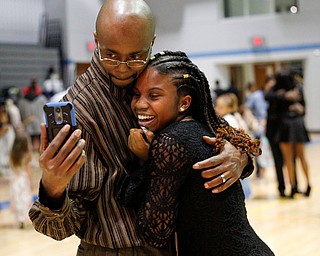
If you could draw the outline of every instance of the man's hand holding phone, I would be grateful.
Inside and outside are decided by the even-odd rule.
[[[49,143],[48,125],[48,121],[46,124],[41,124],[41,139],[39,164],[42,171],[42,185],[47,195],[51,200],[58,201],[63,197],[67,185],[73,176],[83,165],[85,161],[85,155],[84,150],[85,141],[81,137],[81,130],[75,128],[74,132],[70,132],[72,127],[69,123],[62,125],[59,130],[55,130],[55,135]]]

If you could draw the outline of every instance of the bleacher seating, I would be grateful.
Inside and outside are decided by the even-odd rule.
[[[16,45],[8,44],[0,44],[0,89],[13,86],[16,87],[21,88],[29,84],[31,78],[35,77],[40,84],[42,84],[45,78],[48,68],[51,66],[55,67],[56,70],[59,70],[59,64],[60,60],[59,55],[59,50],[55,48],[46,48],[42,46],[35,45],[31,45],[15,44]]]

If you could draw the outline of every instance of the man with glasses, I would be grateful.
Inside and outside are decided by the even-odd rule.
[[[137,165],[137,160],[127,146],[127,140],[130,128],[138,126],[130,110],[130,96],[125,91],[144,69],[150,57],[155,37],[155,25],[151,11],[143,0],[110,0],[105,3],[98,14],[94,36],[97,47],[88,70],[79,77],[62,100],[71,101],[75,106],[78,129],[74,131],[66,143],[62,144],[69,131],[70,127],[66,125],[48,146],[45,125],[41,126],[40,166],[42,170],[42,178],[40,183],[39,198],[30,210],[30,217],[36,230],[57,240],[61,240],[76,233],[81,240],[77,255],[154,255],[174,255],[173,247],[155,248],[147,245],[138,232],[134,210],[121,206],[116,196],[123,178]],[[198,164],[198,168],[206,168],[202,175],[206,178],[211,178],[204,186],[209,189],[214,188],[214,192],[220,192],[227,188],[237,180],[241,174],[237,172],[239,165],[243,168],[247,165],[247,156],[239,153],[234,147],[227,143],[224,150],[220,155]],[[252,171],[252,161],[247,167]]]

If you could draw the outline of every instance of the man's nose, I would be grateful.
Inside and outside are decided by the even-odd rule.
[[[128,70],[129,68],[126,62],[125,61],[121,61],[117,68],[119,68],[117,69],[121,72],[124,72]]]

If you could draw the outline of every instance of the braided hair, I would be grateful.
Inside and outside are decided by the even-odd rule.
[[[184,52],[178,51],[164,51],[158,53],[151,57],[148,66],[154,68],[160,73],[164,75],[168,74],[173,75],[173,83],[177,88],[177,95],[191,95],[192,99],[191,105],[185,115],[192,115],[193,118],[208,126],[211,131],[217,138],[215,146],[217,150],[221,150],[225,139],[229,141],[240,150],[253,156],[257,156],[261,153],[258,140],[253,140],[242,130],[232,128],[224,119],[217,115],[214,109],[208,81],[204,74],[187,56]]]

